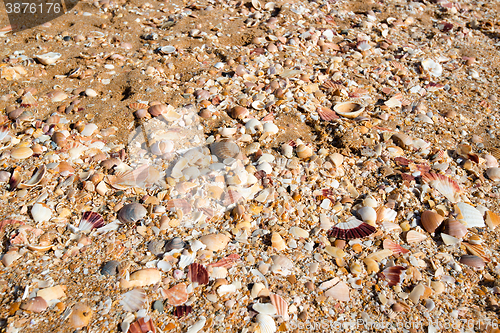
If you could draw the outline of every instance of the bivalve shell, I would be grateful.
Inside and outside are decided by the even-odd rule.
[[[491,167],[486,170],[486,174],[490,180],[491,179],[493,181],[500,181],[500,168],[496,167]]]
[[[406,235],[406,239],[407,243],[417,243],[421,242],[427,238],[427,236],[419,232],[412,230],[410,230]]]
[[[20,160],[28,158],[32,156],[33,155],[33,151],[31,148],[27,147],[17,147],[19,148],[14,148],[11,152],[11,157],[14,159]]]
[[[456,205],[458,208],[460,213],[457,217],[457,219],[462,221],[466,223],[467,228],[471,228],[476,227],[481,228],[485,227],[483,216],[480,211],[479,211],[474,207],[468,204],[459,201]]]
[[[283,320],[287,321],[289,319],[288,310],[288,303],[280,296],[276,294],[272,294],[268,297],[270,297],[271,301],[275,308],[277,313],[277,315],[281,316]]]
[[[264,314],[259,314],[256,316],[256,320],[260,333],[273,333],[277,331],[276,325],[273,318],[271,316]]]
[[[55,63],[62,55],[59,53],[54,52],[50,52],[45,54],[39,55],[35,55],[35,57],[41,64],[46,65],[50,65]]]
[[[122,223],[127,224],[131,224],[135,223],[146,216],[147,212],[146,208],[140,204],[136,203],[132,203],[126,205],[121,208],[119,212],[117,217]]]
[[[366,206],[361,208],[357,211],[363,221],[374,226],[377,219],[377,214],[374,208]]]
[[[166,105],[162,104],[158,104],[151,106],[148,108],[148,112],[154,117],[156,117],[168,111],[168,107]]]
[[[448,219],[443,222],[444,226],[443,232],[449,235],[460,239],[464,237],[467,233],[467,227],[463,224],[457,220],[453,219]]]
[[[156,333],[156,328],[151,318],[147,317],[143,317],[141,318],[140,318],[136,321],[130,324],[130,326],[128,330],[128,333]]]
[[[89,324],[93,313],[91,309],[88,305],[81,303],[77,303],[73,308],[69,317],[69,323],[73,328],[78,329],[85,327]]]
[[[461,263],[468,266],[476,268],[484,268],[485,264],[484,260],[480,257],[475,255],[463,255],[460,260],[460,264]]]
[[[426,231],[430,233],[434,233],[435,231],[440,225],[444,219],[444,217],[443,217],[437,213],[429,210],[427,210],[422,213],[421,218],[421,223],[423,227]]]
[[[349,118],[355,118],[359,116],[364,110],[365,108],[362,104],[350,101],[336,104],[334,107],[334,111],[338,114],[344,117]]]
[[[325,296],[331,297],[339,301],[342,301],[346,302],[350,300],[350,293],[348,285],[345,282],[341,281],[340,282],[336,284],[336,285],[329,289],[325,292]]]
[[[48,306],[47,301],[43,298],[39,296],[32,298],[23,302],[20,307],[21,309],[33,312],[38,313],[42,312],[46,310]]]
[[[212,233],[214,234],[210,234],[203,236],[199,239],[202,243],[206,245],[208,250],[213,251],[219,251],[225,248],[229,242],[231,240],[230,239],[227,235],[219,233],[220,234]]]

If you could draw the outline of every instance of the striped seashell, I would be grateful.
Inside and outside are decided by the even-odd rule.
[[[482,245],[480,244],[473,244],[466,242],[461,243],[466,247],[467,251],[473,255],[475,255],[481,258],[485,262],[491,262],[491,260],[487,254],[486,253]]]
[[[144,103],[132,103],[128,105],[129,108],[133,110],[146,109],[148,108],[148,105]]]
[[[151,318],[149,317],[143,317],[130,324],[130,326],[128,330],[128,333],[156,333],[156,328]]]
[[[400,283],[401,281],[401,276],[405,268],[401,266],[393,266],[385,269],[382,272],[378,273],[379,277],[387,281],[389,286],[391,287],[396,285]]]
[[[413,230],[409,230],[406,235],[406,239],[407,243],[417,243],[421,242],[427,238],[427,236],[419,232]]]
[[[327,121],[331,121],[336,119],[340,119],[336,112],[330,109],[325,107],[320,106],[317,108],[317,112],[321,119]]]
[[[339,223],[332,227],[328,232],[329,237],[333,237],[347,240],[350,239],[364,238],[372,234],[377,230],[372,226],[364,222],[358,220],[354,218],[350,218],[348,221]]]
[[[24,107],[28,107],[37,106],[38,104],[36,100],[32,94],[30,93],[32,92],[27,92],[21,99],[21,106]]]
[[[273,318],[271,316],[264,314],[257,314],[256,319],[257,325],[260,333],[273,333],[277,331],[276,325]]]
[[[184,199],[172,199],[167,202],[166,208],[171,211],[175,210],[174,209],[174,207],[176,211],[181,210],[186,215],[190,213],[192,209],[192,207],[188,201]]]
[[[276,309],[277,315],[281,316],[283,320],[287,321],[289,320],[288,309],[288,302],[287,302],[280,296],[276,294],[272,294],[268,297],[270,297],[272,303]]]
[[[103,226],[104,226],[104,220],[102,216],[98,213],[89,211],[84,213],[78,227],[80,231],[89,231],[93,229],[97,229]]]
[[[261,119],[261,122],[271,122],[275,120],[274,114],[272,112],[268,114]]]
[[[481,228],[485,227],[484,219],[483,218],[483,214],[474,207],[468,204],[459,201],[456,205],[459,214],[456,218],[461,221],[465,222],[468,229],[469,228],[476,227]]]
[[[398,244],[389,239],[385,239],[383,242],[383,248],[386,249],[390,250],[395,254],[401,254],[408,253],[409,251],[409,250],[404,248]]]
[[[422,176],[422,180],[427,183],[450,201],[456,203],[459,199],[460,195],[462,191],[459,185],[452,179],[448,177],[443,175],[431,172],[429,173],[424,173]]]
[[[440,225],[444,219],[444,217],[443,217],[437,213],[429,210],[427,210],[422,213],[421,218],[421,223],[423,227],[426,231],[430,233],[434,233],[435,231]]]
[[[188,266],[189,270],[188,275],[188,277],[191,282],[196,282],[199,284],[204,285],[208,284],[209,280],[208,272],[207,271],[203,265],[197,263],[193,263]]]
[[[236,158],[240,153],[240,149],[237,144],[231,141],[219,141],[221,142],[216,142],[212,144],[211,143],[210,149],[211,153],[221,159],[224,160],[228,158]]]
[[[240,262],[241,262],[241,258],[240,255],[236,254],[231,254],[226,257],[214,263],[209,264],[209,266],[218,267],[223,267],[227,269],[231,268],[231,267]]]
[[[485,263],[481,257],[473,255],[463,255],[460,259],[460,263],[461,263],[468,266],[476,268],[480,268],[480,269],[484,268],[485,264]]]
[[[176,317],[181,318],[188,315],[192,312],[192,308],[191,306],[181,305],[176,307],[175,306],[174,314]]]
[[[342,84],[342,82],[340,81],[336,81],[328,80],[321,84],[323,85],[319,86],[324,89],[330,90],[331,92],[340,91],[345,88]]]
[[[448,219],[443,222],[444,227],[443,231],[444,233],[449,235],[460,239],[464,237],[467,233],[467,227],[463,224],[457,220],[453,219]]]
[[[123,294],[119,303],[125,311],[132,312],[138,311],[140,309],[144,308],[147,302],[147,295],[145,291],[141,288],[135,288]]]
[[[168,297],[168,304],[175,306],[179,306],[185,303],[188,299],[188,294],[185,283],[181,283],[163,291],[167,299]]]
[[[235,204],[243,200],[243,197],[238,191],[234,190],[229,190],[225,192],[224,193],[222,200],[222,204],[227,207]]]

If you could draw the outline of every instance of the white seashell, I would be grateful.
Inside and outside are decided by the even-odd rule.
[[[326,214],[322,213],[320,215],[320,228],[324,230],[328,230],[331,228],[333,224],[330,219]]]
[[[441,237],[443,241],[446,245],[455,245],[459,243],[460,241],[460,239],[444,233],[441,233]]]
[[[412,230],[411,230],[407,232],[406,239],[407,243],[417,243],[422,241],[426,239],[427,237],[426,235],[416,231]]]
[[[194,324],[187,329],[186,333],[196,333],[203,329],[203,326],[204,328],[206,322],[206,318],[204,316],[200,316],[200,319]]]
[[[289,231],[290,234],[297,238],[302,238],[306,239],[309,238],[309,232],[299,227],[291,227]]]
[[[363,221],[369,223],[369,224],[373,224],[376,222],[377,218],[377,214],[374,208],[366,206],[361,208],[357,211]]]
[[[275,134],[279,132],[279,130],[278,126],[271,122],[266,122],[263,126],[263,132],[266,133],[271,134]]]
[[[32,216],[36,223],[37,222],[48,221],[51,217],[52,216],[52,212],[50,208],[45,204],[41,203],[35,203],[32,208],[31,213]]]
[[[286,143],[281,146],[281,151],[282,155],[288,158],[292,158],[293,156],[293,147]]]
[[[176,50],[177,49],[173,46],[168,45],[166,46],[160,47],[159,50],[161,53],[166,54],[170,54],[175,52]]]
[[[146,293],[143,289],[139,288],[135,288],[122,295],[122,299],[121,299],[119,304],[122,306],[125,311],[132,312],[138,311],[139,309],[143,308],[147,301]]]
[[[369,207],[376,208],[378,206],[378,202],[373,197],[369,196],[363,200],[363,204],[365,207]]]
[[[258,282],[254,284],[251,291],[251,297],[252,299],[258,297],[260,292],[264,289],[266,288],[264,284],[260,282]]]
[[[35,57],[38,61],[44,65],[50,65],[54,63],[62,56],[60,53],[51,52],[41,55],[35,55]]]
[[[219,128],[219,130],[218,131],[221,136],[226,137],[231,137],[236,133],[237,129],[238,128]]]
[[[325,292],[325,296],[331,297],[337,300],[342,301],[349,301],[350,297],[349,287],[348,286],[345,282],[341,281],[340,282],[336,284],[336,285],[329,289]]]
[[[274,161],[275,159],[273,155],[271,154],[263,153],[259,159],[258,159],[257,163],[259,164],[264,162],[268,162],[270,163]]]
[[[487,154],[484,158],[486,163],[486,167],[489,168],[498,168],[499,166],[499,164],[497,160],[494,156]]]
[[[254,118],[252,118],[247,121],[245,125],[246,133],[253,134],[257,133],[259,131],[263,131],[263,127],[262,123],[258,120]]]
[[[421,62],[423,69],[433,76],[439,77],[440,76],[441,76],[443,70],[441,65],[437,62],[431,59],[426,59]]]
[[[91,136],[98,128],[98,126],[94,124],[91,123],[86,125],[85,126],[83,130],[80,134],[83,136]]]
[[[267,175],[272,174],[272,170],[273,170],[271,165],[267,162],[263,162],[257,166],[257,171],[265,171]]]
[[[150,148],[152,153],[155,155],[159,156],[172,152],[174,148],[174,143],[170,140],[161,140],[163,141],[158,141],[153,143]]]
[[[260,333],[273,333],[277,331],[276,325],[273,318],[271,316],[264,314],[259,314],[256,316],[256,320]]]
[[[420,300],[421,296],[423,296],[424,292],[425,292],[425,288],[422,284],[418,284],[412,291],[409,296],[409,298],[414,304],[418,304]]]
[[[457,217],[457,219],[465,222],[468,228],[476,227],[481,228],[485,227],[483,216],[476,208],[472,206],[462,202],[458,202],[456,205],[460,211],[460,216]]]
[[[496,182],[496,181],[500,181],[500,168],[496,167],[491,167],[486,170],[486,173],[489,179]]]
[[[340,115],[347,118],[355,118],[361,114],[364,111],[365,107],[361,104],[354,102],[349,101],[347,102],[342,102],[335,105],[334,108],[335,112]]]
[[[259,100],[258,100],[256,101],[255,101],[251,104],[253,108],[257,110],[261,110],[265,108],[265,103]]]
[[[224,296],[222,295],[228,294],[235,293],[237,289],[235,285],[231,284],[227,285],[221,285],[217,290],[217,292],[219,296]]]
[[[214,279],[219,279],[226,278],[228,274],[228,270],[224,267],[213,267],[211,273],[210,272],[210,277]]]
[[[273,315],[277,313],[277,311],[274,305],[270,303],[254,303],[252,307],[255,311],[261,314],[269,315]]]

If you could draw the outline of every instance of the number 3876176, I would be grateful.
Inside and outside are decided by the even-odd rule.
[[[56,14],[61,12],[62,8],[60,3],[38,3],[40,4],[33,3],[16,2],[12,3],[5,3],[7,14],[43,14],[43,13],[47,14],[54,13]]]

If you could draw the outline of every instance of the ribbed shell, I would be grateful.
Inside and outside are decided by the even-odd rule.
[[[224,160],[228,158],[236,158],[240,152],[240,150],[237,144],[233,142],[229,141],[219,141],[221,142],[216,142],[212,144],[211,143],[210,149],[212,154],[218,157],[219,159]]]
[[[104,220],[102,216],[98,213],[89,211],[84,213],[78,227],[81,231],[88,231],[102,227],[104,224]]]
[[[205,285],[208,284],[209,278],[208,273],[204,266],[200,264],[196,263],[193,263],[188,266],[189,267],[188,278],[189,278],[191,282],[196,282],[201,285]]]
[[[334,226],[328,231],[328,236],[332,237],[349,240],[350,239],[364,238],[372,234],[377,230],[372,226],[364,222],[352,218],[347,221],[339,223]]]

